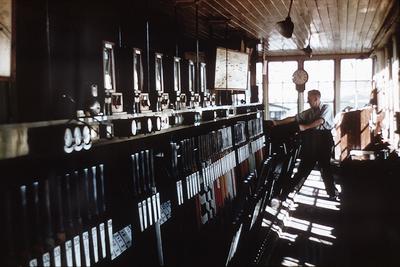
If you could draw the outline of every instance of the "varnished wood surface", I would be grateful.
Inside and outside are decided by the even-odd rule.
[[[242,34],[254,39],[264,39],[267,55],[302,55],[301,49],[307,46],[311,35],[311,46],[314,54],[340,54],[367,53],[372,50],[374,39],[383,26],[385,20],[396,0],[294,0],[291,12],[291,17],[295,26],[293,35],[291,39],[286,39],[279,34],[275,27],[276,23],[286,18],[291,0],[205,0],[197,2],[199,10],[199,39],[209,39],[222,40],[226,37],[225,23],[209,22],[213,18],[223,18],[228,20],[228,37],[233,33]],[[185,27],[185,33],[192,37],[196,37],[195,17],[196,1],[186,1],[164,0],[157,6],[174,17],[174,7],[177,6],[177,15]]]

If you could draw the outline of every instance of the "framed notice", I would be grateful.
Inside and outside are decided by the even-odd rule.
[[[215,75],[214,88],[217,90],[246,90],[247,88],[249,56],[247,53],[238,52],[233,50],[218,47],[216,51],[216,58]]]
[[[12,0],[0,0],[0,78],[7,78],[11,76],[11,51],[12,29]]]

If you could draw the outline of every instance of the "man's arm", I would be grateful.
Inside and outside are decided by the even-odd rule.
[[[272,121],[274,126],[287,124],[295,121],[295,117],[293,115],[292,117],[288,117],[284,119],[280,120],[274,120]]]
[[[309,124],[299,124],[299,127],[300,131],[304,131],[311,128],[315,128],[323,124],[324,123],[324,119],[320,118],[321,119],[318,119]]]

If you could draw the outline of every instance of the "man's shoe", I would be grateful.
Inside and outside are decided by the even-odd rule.
[[[327,198],[331,201],[333,201],[340,202],[340,199],[338,195],[332,195]]]

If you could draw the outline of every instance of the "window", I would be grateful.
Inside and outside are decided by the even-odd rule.
[[[321,93],[321,102],[332,105],[331,106],[333,110],[334,96],[334,60],[309,60],[304,62],[304,69],[309,73],[309,78],[305,86],[304,99],[305,103],[307,103],[307,97],[308,91],[315,89],[319,90]],[[304,108],[306,109],[309,107],[308,104],[305,104]]]
[[[292,74],[298,67],[297,61],[287,61],[283,62],[268,62],[268,87],[269,93],[268,97],[269,107],[269,115],[271,119],[281,119],[286,117],[295,115],[297,112],[297,101],[298,95],[296,90],[295,85],[292,81]]]
[[[258,103],[261,103],[263,100],[263,62],[257,62],[256,65],[256,84],[258,87]]]
[[[342,59],[341,62],[341,71],[340,94],[340,109],[342,110],[348,107],[356,109],[368,105],[372,88],[372,59]]]

